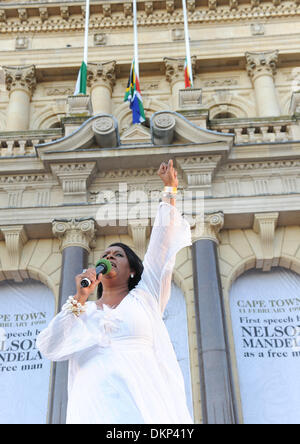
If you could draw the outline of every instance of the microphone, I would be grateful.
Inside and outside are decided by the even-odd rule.
[[[96,269],[96,276],[98,279],[99,274],[103,274],[103,275],[107,274],[111,271],[112,267],[112,265],[109,260],[104,259],[102,259],[97,262],[95,267]],[[91,283],[90,279],[87,278],[83,278],[81,281],[81,287],[84,288],[88,287],[92,284]]]

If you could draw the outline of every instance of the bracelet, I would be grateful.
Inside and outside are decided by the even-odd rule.
[[[86,311],[86,307],[77,301],[73,296],[69,296],[67,302],[63,305],[62,310],[64,311],[68,311],[72,313],[78,317],[78,316]]]
[[[170,199],[176,199],[176,194],[169,193],[163,192],[162,197]]]
[[[163,192],[162,191],[162,196],[169,199],[175,199],[176,197],[177,191],[177,187],[173,187],[165,186]]]
[[[177,192],[177,187],[175,187],[165,186],[164,189],[164,193],[175,194],[176,196]]]

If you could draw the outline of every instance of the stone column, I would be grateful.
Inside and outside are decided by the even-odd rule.
[[[278,51],[270,51],[268,52],[256,53],[246,52],[247,70],[249,75],[252,80],[255,92],[257,111],[258,117],[277,117],[281,115],[280,105],[279,104],[275,87],[274,76],[276,73],[276,66],[278,59]]]
[[[166,71],[166,77],[167,81],[171,84],[172,98],[172,110],[176,112],[179,108],[179,90],[183,89],[185,88],[184,71],[185,58],[173,58],[165,57],[164,59]],[[191,60],[193,72],[195,72],[196,57],[194,55]]]
[[[230,362],[226,331],[226,326],[223,303],[222,292],[217,253],[218,233],[223,226],[224,218],[222,212],[203,216],[205,220],[197,219],[193,234],[193,262],[195,297],[195,305],[198,343],[203,419],[205,424],[235,424],[235,412],[231,379]]]
[[[116,80],[116,70],[115,72],[116,62],[111,60],[110,62],[98,63],[88,63],[87,68],[87,85],[91,88],[90,93],[94,115],[102,113],[108,114],[112,114],[112,93]]]
[[[15,67],[3,66],[5,74],[6,87],[9,92],[9,103],[7,113],[7,123],[6,127],[7,131],[19,131],[28,130],[30,118],[30,101],[36,85],[35,65],[25,66]]]
[[[59,312],[69,296],[74,295],[76,291],[75,278],[77,274],[81,273],[83,269],[88,267],[88,255],[93,244],[94,237],[95,233],[94,220],[90,219],[86,220],[79,220],[74,219],[70,220],[54,220],[52,224],[53,234],[61,239],[61,250],[63,259],[62,264],[62,269],[58,307]],[[66,420],[67,400],[68,368],[68,361],[58,362],[53,364],[52,379],[52,388],[49,420],[50,424],[64,424]]]

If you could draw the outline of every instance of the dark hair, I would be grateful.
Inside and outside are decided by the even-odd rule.
[[[109,245],[109,247],[116,246],[121,247],[124,251],[127,257],[129,264],[130,268],[135,271],[135,274],[133,278],[130,277],[128,281],[128,287],[129,291],[136,287],[140,280],[144,269],[143,264],[141,260],[138,256],[131,248],[126,245],[122,243],[114,243]],[[97,295],[98,299],[100,299],[102,295],[103,289],[102,283],[99,283],[97,291]]]

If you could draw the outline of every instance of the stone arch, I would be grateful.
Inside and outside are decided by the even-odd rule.
[[[235,117],[233,118],[246,118],[251,116],[255,112],[255,108],[253,104],[249,101],[243,98],[235,96],[230,92],[225,91],[214,95],[209,98],[206,103],[207,108],[209,108],[209,113],[210,119],[214,119],[219,114],[229,113]]]
[[[33,115],[31,125],[32,129],[36,130],[41,129],[49,129],[55,125],[60,124],[61,118],[66,112],[65,106],[58,106],[53,104],[52,106],[43,108],[40,112],[36,110]]]
[[[59,250],[59,239],[42,239],[38,240],[28,240],[19,253],[19,259],[15,255],[13,263],[16,264],[13,268],[11,265],[10,253],[5,245],[2,241],[0,271],[0,281],[11,280],[21,281],[27,279],[32,279],[40,282],[47,286],[53,293],[55,300],[56,310],[58,306],[60,280],[62,261],[62,256]]]

